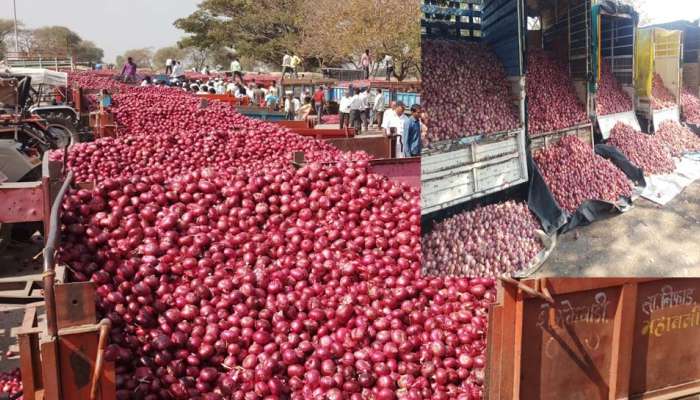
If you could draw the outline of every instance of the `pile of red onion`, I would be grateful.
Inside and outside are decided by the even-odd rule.
[[[216,173],[207,170],[169,179],[163,174],[123,179],[104,179],[94,191],[80,190],[69,192],[63,207],[61,261],[70,265],[78,280],[90,279],[98,284],[99,311],[113,321],[108,357],[117,360],[118,399],[233,399],[278,398],[472,399],[482,397],[487,305],[495,299],[492,279],[428,278],[420,270],[420,204],[418,192],[367,172],[367,161],[326,166],[311,164],[294,171],[271,170],[257,174]]]
[[[700,152],[700,137],[685,127],[674,121],[668,120],[661,123],[654,136],[655,136],[666,145],[666,147],[673,157],[679,157],[688,152]]]
[[[636,131],[631,127],[619,121],[612,129],[607,143],[619,149],[631,163],[642,169],[646,175],[667,174],[675,171],[675,164],[665,144],[656,135],[650,135]]]
[[[577,97],[571,78],[565,65],[557,61],[548,53],[540,49],[530,49],[528,53],[528,68],[526,76],[527,82],[526,86],[528,99],[528,134],[533,137],[544,133],[566,128],[588,122],[588,117],[584,106]]]
[[[625,174],[609,161],[595,154],[590,145],[585,143],[575,136],[566,136],[553,146],[539,151],[533,157],[549,189],[552,193],[560,207],[570,212],[574,212],[585,200],[602,200],[612,202],[618,201],[621,196],[630,197],[632,186]]]
[[[622,85],[618,82],[611,69],[608,63],[601,64],[601,76],[598,85],[598,89],[596,93],[596,111],[597,115],[606,115],[625,112],[633,110],[633,105],[630,96],[623,90]]]
[[[481,44],[436,40],[422,42],[423,65],[422,88],[423,109],[431,115],[431,126],[425,141],[426,146],[438,141],[480,134],[487,134],[512,130],[519,126],[517,111],[511,100],[511,89],[504,70],[497,57],[487,48]]]
[[[682,112],[683,120],[689,123],[694,124],[700,124],[700,98],[688,89],[684,87],[682,94],[681,100],[682,104]]]
[[[422,244],[424,273],[431,275],[446,276],[458,275],[463,276],[497,276],[518,271],[527,267],[532,259],[544,248],[536,234],[536,230],[540,228],[538,221],[528,208],[527,203],[508,201],[503,203],[492,204],[453,216],[436,224],[431,232],[423,236]]]
[[[658,110],[675,106],[676,104],[675,96],[667,89],[660,75],[655,73],[653,77],[652,86],[652,96],[651,100],[653,110]]]
[[[17,368],[9,372],[0,372],[0,393],[4,393],[10,395],[14,395],[18,393],[22,392],[22,388],[21,375],[19,368]],[[23,399],[20,396],[18,400]]]

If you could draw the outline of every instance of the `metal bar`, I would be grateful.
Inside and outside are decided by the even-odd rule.
[[[57,334],[57,322],[56,317],[54,288],[55,270],[54,253],[58,235],[58,226],[59,210],[63,197],[68,189],[73,179],[73,172],[70,171],[60,189],[52,206],[49,219],[50,223],[50,229],[43,252],[44,262],[44,274],[43,279],[46,304],[47,333],[50,338]]]

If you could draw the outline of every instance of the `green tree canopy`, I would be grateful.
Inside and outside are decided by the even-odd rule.
[[[154,66],[158,69],[164,68],[167,59],[176,60],[183,60],[186,56],[186,52],[182,49],[177,46],[168,46],[156,50],[152,57]]]
[[[138,68],[153,68],[153,51],[149,48],[142,48],[140,49],[135,49],[127,50],[124,54],[117,57],[116,61],[118,67],[121,67],[126,61],[130,56],[136,64]]]

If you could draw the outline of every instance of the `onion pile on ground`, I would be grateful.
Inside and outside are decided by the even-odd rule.
[[[622,86],[617,80],[613,73],[609,64],[603,63],[601,67],[601,76],[596,94],[596,111],[598,115],[606,115],[623,112],[632,111],[633,107],[632,101],[629,95],[623,90]]]
[[[479,44],[437,40],[424,41],[422,49],[423,55],[422,97],[423,109],[431,115],[431,125],[425,145],[438,141],[480,134],[486,134],[512,130],[519,126],[516,110],[511,101],[511,89],[504,70],[497,57],[487,48]]]
[[[665,144],[667,148],[673,157],[679,157],[688,152],[700,152],[700,137],[685,127],[674,121],[667,120],[663,122],[655,133],[656,137]]]
[[[458,214],[438,223],[431,232],[423,236],[422,244],[423,256],[423,269],[426,274],[442,276],[449,275],[472,276],[497,276],[523,270],[543,248],[535,230],[540,229],[538,221],[528,208],[526,203],[508,201],[503,203],[493,204]]]
[[[540,49],[530,49],[528,53],[528,68],[526,76],[527,82],[526,86],[528,99],[528,134],[534,137],[540,134],[570,127],[588,122],[588,117],[584,107],[578,99],[571,79],[565,66],[556,60],[548,53]]]
[[[63,204],[60,260],[71,266],[76,280],[93,280],[98,286],[98,311],[113,321],[107,356],[117,362],[118,399],[341,399],[479,399],[483,394],[487,308],[495,299],[494,280],[426,277],[421,273],[420,200],[418,191],[368,172],[367,160],[352,161],[319,142],[231,114],[186,114],[169,107],[144,103],[164,96],[162,89],[129,89],[118,97],[115,109],[125,129],[123,137],[95,141],[89,157],[71,152],[71,168],[98,181],[95,190],[71,190]],[[317,150],[320,157],[336,161],[330,165],[311,163],[295,171],[287,162],[291,148],[302,142]],[[145,108],[139,112],[122,108],[128,100]]]
[[[652,86],[652,96],[651,100],[653,109],[658,110],[675,106],[676,104],[675,96],[667,89],[660,75],[655,73],[653,77]]]
[[[631,163],[642,169],[646,175],[667,174],[675,171],[675,164],[667,147],[656,135],[650,135],[636,131],[631,127],[619,121],[613,128],[607,143],[619,149]]]
[[[570,212],[574,212],[585,200],[601,200],[615,202],[622,196],[630,197],[632,187],[631,183],[623,172],[617,168],[609,161],[594,153],[590,145],[585,143],[575,136],[566,136],[553,146],[539,151],[534,155],[534,159],[549,189],[557,201],[560,207]]]
[[[689,123],[694,124],[700,124],[700,98],[688,89],[684,87],[682,94],[682,112],[683,120]]]
[[[0,372],[0,392],[9,395],[14,395],[18,393],[22,392],[22,388],[21,375],[19,368],[17,368],[9,372]],[[18,400],[23,399],[20,396]]]

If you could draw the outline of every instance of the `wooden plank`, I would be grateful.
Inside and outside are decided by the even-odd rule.
[[[20,370],[22,378],[23,392],[23,398],[26,400],[35,400],[35,390],[41,387],[41,364],[39,358],[38,338],[38,334],[20,334],[17,336],[20,358]]]
[[[42,363],[42,378],[44,385],[44,398],[47,400],[63,400],[60,395],[61,391],[61,384],[59,372],[58,353],[58,338],[52,338],[40,344],[41,349]]]
[[[71,399],[89,399],[91,377],[94,371],[98,344],[98,334],[94,332],[65,335],[60,336],[60,365],[63,381],[62,394],[64,400]],[[114,363],[105,363],[105,367],[99,382],[98,398],[105,400],[115,399],[115,388]]]
[[[67,283],[55,285],[56,315],[58,325],[58,329],[82,325],[94,324],[96,320],[95,301],[95,284],[91,282],[82,282],[78,283]]]
[[[612,356],[609,381],[610,383],[609,399],[614,400],[618,398],[625,398],[629,396],[630,377],[632,365],[633,337],[638,288],[638,284],[631,282],[623,285],[616,315],[614,319]]]
[[[658,280],[658,278],[547,278],[547,286],[552,295],[559,295],[597,289],[604,289],[610,287],[616,287],[625,285],[627,283],[643,283]],[[520,282],[534,289],[538,285],[537,279],[525,279]]]

